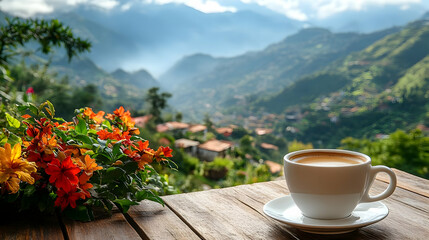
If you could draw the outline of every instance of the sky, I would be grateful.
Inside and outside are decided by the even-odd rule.
[[[141,2],[145,3],[160,4],[177,3],[186,5],[205,13],[228,12],[235,12],[240,10],[240,6],[255,4],[285,15],[290,18],[301,21],[306,21],[314,19],[322,19],[327,18],[335,14],[351,10],[354,11],[361,11],[374,6],[398,6],[402,9],[406,10],[411,6],[417,4],[429,10],[429,0],[0,0],[0,7],[1,10],[23,17],[30,17],[36,14],[41,14],[50,13],[58,9],[70,8],[81,5],[94,6],[110,11],[120,10],[124,11]]]

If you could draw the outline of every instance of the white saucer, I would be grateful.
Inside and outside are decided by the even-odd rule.
[[[265,214],[274,219],[299,229],[305,232],[321,234],[339,234],[353,231],[358,228],[372,224],[381,220],[387,216],[389,211],[385,204],[379,201],[378,202],[364,203],[358,204],[355,209],[349,217],[341,219],[327,220],[319,219],[315,219],[303,216],[301,212],[295,204],[290,195],[289,195],[272,200],[264,205],[263,210]]]

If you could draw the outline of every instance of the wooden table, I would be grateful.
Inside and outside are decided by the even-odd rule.
[[[398,179],[398,186],[393,195],[382,201],[388,206],[390,213],[384,220],[369,226],[361,228],[353,232],[340,235],[318,235],[306,233],[271,219],[264,214],[262,210],[264,204],[270,200],[289,194],[284,181],[274,181],[214,190],[167,196],[162,198],[166,201],[166,208],[156,203],[146,201],[137,206],[133,206],[127,214],[123,214],[117,211],[111,217],[99,218],[92,222],[86,223],[76,222],[53,216],[41,219],[23,218],[1,223],[0,228],[0,239],[122,239],[293,239],[429,239],[429,181],[395,169]],[[374,193],[382,191],[387,185],[387,179],[380,175],[374,184]]]

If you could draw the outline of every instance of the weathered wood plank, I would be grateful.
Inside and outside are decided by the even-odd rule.
[[[87,239],[101,240],[114,239],[139,239],[141,238],[138,234],[127,221],[122,213],[116,208],[113,212],[112,216],[99,216],[93,221],[85,223],[66,219],[63,220],[65,225],[66,230],[68,235],[71,240],[76,239],[76,240]]]
[[[237,198],[234,196],[243,192],[232,188],[227,188],[193,193],[175,195],[164,197],[165,202],[178,214],[186,221],[205,239],[297,239],[285,226],[272,224],[268,221],[266,216],[255,210],[246,202],[242,202],[241,198]],[[286,189],[275,189],[267,187],[254,201],[258,201],[260,207],[273,196],[281,196],[285,194]],[[271,183],[265,183],[267,186]]]
[[[338,236],[330,236],[336,238],[343,239],[426,239],[429,234],[429,217],[429,198],[407,190],[405,189],[397,188],[393,194],[388,198],[381,201],[389,207],[389,214],[384,220],[369,226],[361,228],[358,230],[351,233]],[[387,183],[376,180],[370,194],[375,194],[381,192],[387,187]],[[325,236],[310,234],[301,232],[297,234],[300,239],[332,239]],[[273,183],[281,185],[281,182],[275,182]]]
[[[165,197],[166,203],[186,221],[190,224],[206,239],[222,239],[226,238],[251,239],[337,239],[423,239],[429,235],[429,220],[428,216],[429,210],[429,198],[398,187],[392,196],[382,201],[391,209],[388,217],[380,222],[360,229],[351,233],[337,236],[327,236],[305,233],[271,219],[263,214],[263,205],[270,200],[284,195],[288,193],[285,181],[273,181],[271,182],[245,185],[229,188],[186,194]],[[388,184],[377,180],[371,192],[373,194],[383,191]]]
[[[429,197],[429,180],[421,178],[405,172],[396,169],[392,169],[395,173],[397,177],[398,181],[398,182],[397,186],[417,193],[423,195],[427,197]],[[385,182],[389,182],[389,178],[387,175],[383,174],[377,174],[377,179]]]
[[[36,240],[43,239],[64,239],[60,224],[56,216],[48,216],[39,214],[25,215],[21,214],[11,213],[6,214],[2,212],[1,215],[3,216],[0,222],[0,239],[14,239],[18,240],[23,239],[32,239]]]
[[[126,215],[129,222],[136,228],[140,235],[147,239],[158,239],[162,240],[175,239],[184,239],[188,240],[196,239],[200,239],[176,214],[167,207],[163,207],[157,203],[149,201],[143,201],[137,206],[132,206]]]

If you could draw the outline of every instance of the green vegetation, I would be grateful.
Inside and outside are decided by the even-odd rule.
[[[167,107],[167,99],[173,96],[169,93],[164,92],[162,93],[158,93],[159,88],[158,87],[154,87],[154,88],[149,89],[147,95],[146,94],[146,99],[149,105],[149,111],[147,112],[153,116],[155,123],[162,123],[163,121],[161,115],[161,111],[165,108]]]
[[[371,157],[374,165],[385,165],[403,170],[410,173],[429,179],[429,137],[425,137],[421,131],[417,129],[407,133],[403,131],[398,130],[384,139],[371,141],[367,139],[357,139],[349,137],[341,140],[342,148],[363,152]]]
[[[89,51],[91,44],[87,41],[74,36],[70,28],[64,26],[56,20],[49,21],[28,19],[29,20],[22,20],[18,18],[11,19],[6,19],[6,24],[0,27],[0,66],[1,72],[0,81],[1,85],[0,90],[0,100],[1,106],[0,116],[4,119],[5,112],[16,112],[15,103],[21,104],[25,102],[31,102],[40,103],[51,97],[54,103],[61,105],[58,115],[61,117],[71,117],[65,114],[70,110],[69,114],[73,114],[74,109],[88,105],[94,105],[97,101],[97,95],[92,86],[81,87],[73,89],[67,83],[66,79],[57,82],[52,74],[48,73],[48,68],[49,64],[27,66],[24,61],[18,64],[13,64],[20,55],[26,56],[28,53],[23,50],[24,45],[29,42],[40,44],[40,49],[43,53],[47,54],[51,52],[53,47],[58,47],[62,46],[65,48],[67,57],[70,61],[75,56],[85,51]],[[0,121],[3,125],[0,126],[4,126],[4,121]]]

